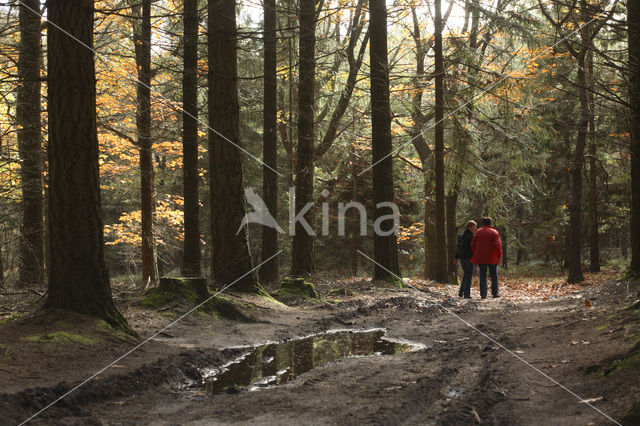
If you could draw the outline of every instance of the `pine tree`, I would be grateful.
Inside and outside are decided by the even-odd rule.
[[[47,34],[48,64],[48,105],[49,127],[48,155],[49,167],[48,214],[49,251],[48,292],[45,308],[67,310],[98,317],[117,327],[130,330],[126,321],[116,309],[112,300],[108,271],[105,264],[98,163],[98,144],[96,127],[95,76],[92,47],[94,8],[93,0],[78,0],[74,2],[50,2],[48,12],[48,19],[57,25],[50,25]]]

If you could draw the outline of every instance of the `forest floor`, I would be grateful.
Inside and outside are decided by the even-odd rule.
[[[67,392],[72,392],[30,420],[33,424],[366,424],[594,424],[640,424],[640,309],[637,304],[640,282],[616,281],[612,272],[589,275],[583,286],[569,286],[562,277],[531,274],[504,274],[500,298],[480,300],[475,277],[472,299],[458,299],[456,287],[406,281],[417,288],[394,289],[360,280],[341,280],[319,276],[314,279],[324,302],[285,306],[266,299],[229,294],[246,316],[245,321],[231,321],[200,312],[192,313],[120,360],[113,362],[187,310],[170,304],[152,309],[141,305],[142,294],[124,285],[115,285],[114,294],[119,308],[142,338],[137,341],[113,330],[102,322],[60,312],[28,314],[40,297],[31,293],[14,295],[0,292],[0,307],[16,310],[0,327],[0,425],[19,424]],[[382,327],[390,340],[415,343],[414,350],[392,355],[352,356],[329,362],[302,374],[284,384],[257,389],[231,385],[215,395],[204,391],[202,376],[233,361],[256,345],[336,330],[368,330]],[[80,387],[73,388],[107,365],[111,366]]]

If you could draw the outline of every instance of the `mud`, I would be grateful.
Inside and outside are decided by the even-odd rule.
[[[260,323],[248,324],[201,316],[190,317],[147,344],[130,357],[73,392],[32,420],[34,424],[341,424],[612,424],[593,406],[620,422],[640,399],[640,383],[636,380],[640,369],[633,362],[612,374],[604,374],[616,360],[624,360],[633,350],[640,320],[638,309],[622,310],[634,302],[638,285],[612,282],[556,299],[526,303],[504,300],[461,300],[451,297],[457,289],[424,292],[356,286],[353,295],[331,300],[329,287],[317,287],[328,303],[284,307],[251,300],[254,317],[263,319]],[[226,386],[221,393],[206,393],[202,387],[211,369],[219,369],[247,351],[247,347],[338,329],[365,330],[378,327],[386,329],[388,338],[421,343],[422,349],[391,355],[340,358],[321,365],[275,387],[253,391],[237,386]],[[5,351],[0,363],[4,393],[0,397],[0,424],[18,424],[92,374],[132,347],[132,343],[111,341],[100,344],[53,349],[36,342],[23,342],[22,363],[10,341],[22,326],[14,328],[11,335],[2,335]],[[170,320],[160,312],[149,312],[123,303],[123,309],[141,335],[151,335],[152,331]],[[592,404],[586,404],[542,374],[546,374]],[[53,355],[69,360],[54,367],[45,361]],[[61,377],[67,377],[67,383],[58,383]]]

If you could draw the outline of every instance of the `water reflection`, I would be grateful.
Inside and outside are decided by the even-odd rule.
[[[354,332],[348,331],[317,335],[285,342],[265,345],[258,347],[250,353],[229,365],[220,372],[206,380],[206,390],[212,393],[217,393],[231,387],[244,387],[249,386],[253,389],[285,383],[310,370],[331,361],[350,356],[385,355],[391,355],[406,352],[415,347],[409,344],[394,342],[384,339],[384,330],[374,330],[362,332]]]

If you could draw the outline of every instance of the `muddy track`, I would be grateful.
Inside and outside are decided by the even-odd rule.
[[[603,396],[600,408],[620,419],[636,397],[640,397],[638,386],[626,384],[624,375],[615,375],[604,382],[594,374],[584,373],[588,366],[608,364],[626,346],[612,347],[615,335],[607,330],[594,332],[608,313],[595,314],[568,299],[545,305],[518,305],[497,301],[486,303],[474,300],[460,305],[456,299],[435,300],[429,296],[406,292],[346,301],[331,305],[308,306],[286,312],[264,328],[260,336],[250,334],[256,326],[227,326],[227,337],[240,333],[238,340],[260,342],[294,338],[302,335],[346,328],[360,330],[383,327],[391,338],[413,341],[424,345],[421,350],[395,355],[345,358],[325,364],[299,376],[291,382],[256,392],[232,387],[214,396],[202,392],[203,369],[222,365],[243,353],[247,349],[213,350],[189,350],[169,356],[126,373],[99,378],[80,388],[35,419],[36,424],[317,424],[429,424],[440,425],[497,424],[607,424],[606,419],[485,337],[468,327],[441,307],[446,306],[474,326],[585,397]],[[0,424],[17,424],[73,387],[64,383],[56,386],[0,395]],[[608,319],[613,331],[623,329]],[[574,344],[588,338],[589,344]]]
[[[90,418],[90,412],[85,408],[92,404],[135,395],[149,389],[162,386],[183,387],[202,381],[202,368],[213,365],[218,365],[231,356],[240,352],[236,350],[221,352],[195,350],[182,353],[141,367],[132,373],[112,376],[104,379],[97,378],[77,389],[35,418],[33,422],[50,424],[56,420],[67,417],[78,418],[88,422],[96,420]],[[76,384],[69,385],[63,382],[54,387],[46,388],[34,388],[11,394],[0,394],[0,424],[7,425],[19,424],[73,388]]]

